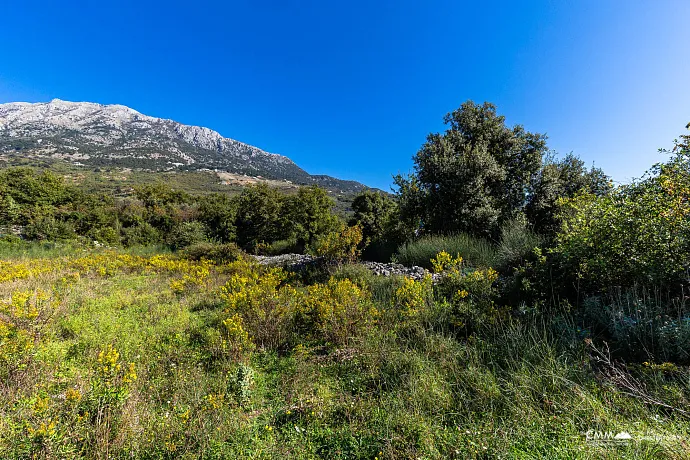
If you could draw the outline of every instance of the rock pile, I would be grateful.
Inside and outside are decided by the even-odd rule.
[[[391,276],[395,275],[402,276],[406,276],[416,280],[422,279],[429,271],[420,266],[407,267],[401,264],[364,261],[360,264],[370,270],[374,275],[381,276]],[[292,269],[298,269],[310,264],[315,263],[320,259],[312,256],[297,254],[286,254],[275,256],[253,256],[259,264],[271,266],[281,266]],[[432,273],[434,280],[438,275]]]

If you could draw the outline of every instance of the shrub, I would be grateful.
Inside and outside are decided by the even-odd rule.
[[[354,226],[345,228],[339,232],[332,232],[319,240],[314,251],[317,256],[322,257],[327,261],[333,263],[352,262],[357,259],[360,253],[358,247],[362,241],[362,228],[356,225]]]
[[[126,247],[139,246],[146,246],[161,243],[162,240],[159,231],[147,222],[141,222],[136,225],[128,227],[122,229],[122,242]]]
[[[348,344],[350,339],[359,335],[366,329],[376,323],[378,315],[377,309],[372,306],[367,292],[348,279],[338,280],[332,278],[326,283],[309,286],[301,308],[299,312],[299,321],[310,331],[313,338],[323,338],[328,343],[342,346]]]
[[[166,239],[167,244],[174,250],[182,249],[193,244],[207,240],[206,230],[203,224],[197,221],[193,221],[189,222],[183,222],[175,226]]]
[[[645,179],[620,187],[606,196],[581,195],[563,202],[564,224],[563,229],[556,239],[557,245],[554,252],[563,262],[582,290],[591,293],[598,293],[612,286],[631,287],[635,285],[650,286],[678,291],[681,285],[687,285],[690,266],[690,160],[690,150],[678,154],[667,163],[654,166]]]
[[[40,291],[35,292],[29,291],[14,291],[9,301],[0,301],[0,377],[5,381],[11,381],[33,359],[38,341],[42,315],[43,317],[50,308],[49,296],[45,293]]]
[[[367,288],[371,285],[372,281],[375,276],[369,269],[362,265],[358,264],[347,264],[338,268],[332,275],[334,279],[339,280],[347,279],[353,282],[362,288]]]
[[[76,234],[74,228],[71,224],[59,220],[52,216],[46,216],[37,218],[25,226],[22,232],[23,237],[30,240],[49,240],[53,241],[66,240],[76,238]]]
[[[690,353],[686,345],[690,342],[690,310],[684,301],[664,298],[639,288],[625,290],[611,295],[588,297],[583,303],[583,316],[586,324],[590,325],[596,333],[606,338],[615,354],[627,360],[671,361],[678,363],[690,363]]]
[[[497,258],[496,265],[502,268],[515,267],[524,263],[530,256],[536,248],[541,246],[542,240],[539,236],[527,228],[526,222],[523,220],[516,219],[503,226],[501,230],[501,239],[497,251]]]
[[[497,295],[496,282],[499,274],[491,268],[471,270],[464,269],[462,256],[453,257],[445,252],[441,252],[431,261],[434,269],[442,275],[436,287],[437,295],[451,306],[451,316],[452,326],[468,333],[472,333],[486,326],[494,325],[506,315],[505,309],[499,308],[494,304]]]
[[[430,269],[432,259],[439,253],[444,251],[450,254],[460,254],[467,265],[477,267],[488,267],[494,265],[497,257],[495,248],[488,241],[463,234],[459,234],[451,236],[427,236],[406,244],[400,247],[394,257],[397,262],[407,266],[417,265]]]
[[[294,253],[299,253],[303,250],[303,246],[300,245],[294,237],[290,239],[279,240],[271,243],[261,243],[257,244],[255,251],[257,254],[271,256]]]
[[[221,289],[221,295],[226,307],[225,313],[233,318],[241,318],[243,330],[247,331],[255,344],[273,349],[280,349],[289,346],[295,333],[293,323],[297,305],[301,300],[299,293],[293,287],[282,285],[287,275],[281,268],[270,268],[262,271],[254,265],[242,261],[238,261],[230,266],[237,269]]]
[[[398,325],[404,327],[408,327],[424,316],[428,311],[430,307],[434,303],[432,279],[430,275],[426,275],[422,280],[418,281],[408,277],[404,278],[401,285],[395,290],[393,299],[399,321]]]
[[[223,264],[235,261],[242,255],[242,251],[233,243],[216,244],[208,242],[198,242],[186,247],[182,252],[184,257],[191,260],[199,260],[204,259],[213,261],[220,264]]]

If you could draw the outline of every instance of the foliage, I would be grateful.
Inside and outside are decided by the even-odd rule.
[[[631,287],[637,285],[671,289],[677,291],[682,284],[687,284],[690,261],[690,152],[678,152],[669,162],[655,165],[645,178],[628,185],[619,187],[608,195],[599,197],[589,194],[582,194],[565,202],[563,231],[558,235],[555,253],[577,278],[581,289],[587,292],[595,293],[613,286]]]
[[[177,205],[190,202],[191,198],[188,194],[180,190],[176,190],[162,182],[153,184],[140,186],[135,188],[135,197],[140,200],[147,209],[164,208],[173,205]]]
[[[207,241],[206,228],[201,222],[195,221],[178,223],[167,236],[166,239],[167,244],[174,250],[181,249],[196,243]]]
[[[47,240],[54,241],[67,240],[75,238],[76,234],[73,226],[66,222],[55,219],[53,216],[47,215],[48,216],[38,217],[23,228],[22,235],[24,238],[32,240]]]
[[[631,391],[609,376],[582,343],[583,335],[571,323],[518,321],[508,317],[493,321],[480,310],[494,299],[495,272],[470,269],[455,255],[441,254],[433,260],[442,277],[435,287],[430,279],[379,278],[352,266],[339,270],[333,279],[306,286],[291,281],[282,270],[262,267],[245,260],[222,264],[181,258],[186,252],[172,254],[93,250],[84,254],[2,260],[0,267],[0,370],[0,458],[242,458],[246,457],[349,458],[470,458],[528,456],[580,458],[602,457],[677,458],[689,454],[675,436],[690,429],[681,412],[690,398],[687,386],[688,371],[683,365],[651,360],[614,375],[644,385]],[[589,430],[630,432],[635,442],[590,444],[583,434]],[[182,293],[175,292],[172,281],[186,280]],[[462,286],[468,294],[451,293]]]
[[[204,259],[212,261],[218,264],[223,264],[233,262],[242,256],[242,251],[233,243],[216,244],[207,242],[198,242],[185,247],[184,251],[184,257],[191,260],[196,260],[196,261]]]
[[[593,166],[588,171],[582,161],[571,153],[559,160],[548,158],[534,181],[525,211],[527,217],[534,230],[552,239],[561,227],[558,202],[562,199],[572,198],[579,194],[586,193],[598,196],[604,196],[612,190],[612,183],[602,170]]]
[[[209,237],[223,243],[231,242],[235,240],[236,236],[236,227],[235,223],[237,208],[237,202],[231,199],[229,196],[221,194],[211,194],[198,198],[197,204],[198,220],[203,223],[209,232]]]
[[[535,248],[542,247],[543,239],[528,228],[526,222],[520,218],[507,222],[502,228],[500,242],[497,249],[497,265],[504,269],[511,267],[520,267],[529,259]]]
[[[282,207],[280,193],[264,184],[246,187],[238,199],[236,220],[237,236],[237,244],[245,250],[253,250],[260,242],[271,242],[280,239],[282,235],[281,220]]]
[[[590,297],[583,302],[583,316],[589,328],[596,333],[604,335],[613,347],[612,351],[615,355],[638,361],[657,360],[663,362],[690,363],[690,350],[686,347],[690,340],[690,310],[685,299],[667,299],[641,288],[634,288],[607,295]]]
[[[295,196],[286,197],[282,206],[282,217],[284,221],[285,234],[296,240],[298,247],[304,248],[313,245],[319,237],[337,230],[340,225],[339,219],[331,212],[334,204],[327,191],[317,186],[301,187]]]
[[[356,225],[351,227],[344,227],[340,232],[331,232],[320,239],[317,243],[314,251],[316,255],[323,258],[330,263],[335,263],[352,262],[358,258],[360,251],[358,248],[363,239],[361,227]]]
[[[447,252],[451,254],[460,254],[468,265],[478,267],[488,267],[493,265],[497,259],[496,248],[488,241],[465,234],[459,234],[450,236],[426,236],[401,246],[395,254],[396,261],[407,266],[420,266],[431,269],[431,260],[440,252]]]
[[[363,252],[363,258],[370,260],[388,261],[398,245],[406,240],[406,235],[401,231],[398,216],[397,203],[390,195],[365,189],[355,197],[352,203],[353,216],[350,220],[350,225],[359,225],[362,229],[364,247]]]
[[[495,284],[498,278],[498,274],[493,268],[472,270],[465,270],[463,266],[463,258],[459,255],[453,256],[446,252],[441,252],[431,261],[435,272],[439,273],[441,277],[436,287],[437,294],[450,305],[450,320],[453,327],[470,334],[488,326],[494,325],[506,318],[506,310],[496,307],[495,302],[498,293]]]
[[[424,233],[465,232],[477,236],[488,237],[497,235],[501,225],[512,218],[526,205],[529,187],[539,170],[546,147],[545,136],[528,132],[518,125],[512,128],[506,127],[504,117],[496,114],[496,107],[488,103],[481,105],[468,101],[455,111],[446,115],[444,121],[450,128],[443,134],[429,134],[426,142],[413,159],[415,164],[414,176],[407,178],[397,175],[396,184],[400,188],[398,199],[404,216],[417,217]]]

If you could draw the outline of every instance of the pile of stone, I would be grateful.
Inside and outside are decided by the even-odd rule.
[[[269,256],[256,255],[252,256],[259,264],[264,265],[271,266],[292,267],[296,265],[306,265],[314,262],[317,258],[309,255],[295,254],[282,254],[284,255]]]
[[[364,261],[360,264],[370,270],[374,275],[381,276],[406,276],[416,280],[422,279],[429,271],[420,266],[407,267],[401,264]],[[295,270],[306,266],[318,262],[318,258],[309,255],[295,254],[285,254],[276,256],[253,256],[259,264],[271,266],[280,266]],[[434,281],[439,275],[433,274]]]

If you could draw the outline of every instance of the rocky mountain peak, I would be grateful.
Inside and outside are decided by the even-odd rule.
[[[321,176],[312,176],[284,156],[266,152],[256,147],[228,138],[209,128],[182,124],[172,120],[148,116],[123,105],[105,105],[88,102],[73,102],[54,99],[46,103],[31,103],[21,102],[0,104],[0,155],[22,155],[26,157],[45,157],[62,159],[84,165],[105,166],[119,166],[151,170],[192,169],[210,169],[290,181],[300,184],[323,183]],[[357,190],[365,187],[358,183],[328,178],[331,184],[335,181],[342,184],[342,189]]]

